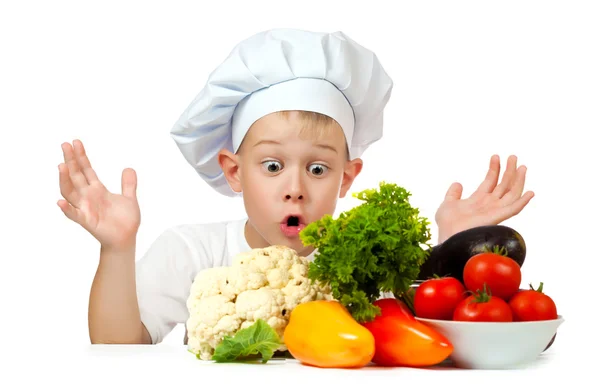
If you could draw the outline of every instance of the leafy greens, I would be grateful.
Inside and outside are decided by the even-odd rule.
[[[397,185],[380,182],[380,189],[369,189],[352,195],[365,202],[343,213],[335,220],[330,214],[308,225],[299,233],[304,246],[313,246],[318,250],[313,261],[310,265],[308,275],[311,280],[329,283],[334,297],[344,305],[358,322],[370,321],[381,311],[372,303],[380,297],[382,292],[391,292],[397,297],[401,297],[419,275],[420,267],[425,261],[431,246],[428,242],[431,238],[428,219],[419,216],[419,210],[411,206],[409,202],[410,193],[405,189]]]
[[[254,324],[248,327],[238,330],[234,336],[225,336],[224,338],[216,348],[214,353],[212,359],[219,363],[228,362],[241,361],[252,358],[257,355],[260,355],[264,364],[273,357],[274,353],[282,344],[277,334],[271,326],[262,319],[258,319]]]

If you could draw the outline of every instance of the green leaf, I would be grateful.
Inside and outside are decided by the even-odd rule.
[[[273,328],[266,323],[263,319],[259,319],[251,326],[241,329],[232,337],[227,335],[216,348],[214,353],[212,359],[219,363],[228,362],[241,361],[249,359],[256,355],[260,355],[262,363],[265,363],[272,358],[275,352],[281,345],[279,337]]]
[[[380,182],[379,189],[368,189],[352,195],[365,202],[350,210],[342,213],[335,219],[328,215],[307,225],[299,234],[304,246],[313,246],[318,250],[309,267],[308,275],[311,280],[330,284],[334,298],[347,307],[355,319],[359,322],[369,321],[379,314],[379,309],[371,303],[380,297],[380,292],[391,292],[398,296],[408,291],[411,285],[418,276],[421,266],[427,258],[430,238],[429,221],[419,215],[419,209],[412,207],[409,201],[410,193],[405,189],[397,185]]]

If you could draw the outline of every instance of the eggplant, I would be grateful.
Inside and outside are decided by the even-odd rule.
[[[543,352],[544,352],[550,348],[553,344],[556,338],[557,333],[554,334],[554,335],[547,346],[544,350]]]
[[[425,261],[421,266],[418,280],[423,281],[436,275],[454,277],[463,283],[463,272],[465,264],[473,256],[487,251],[487,249],[493,250],[496,246],[503,247],[506,251],[505,255],[514,260],[522,267],[526,256],[526,245],[522,236],[513,228],[502,225],[486,225],[465,230],[455,234],[442,243],[431,248]]]

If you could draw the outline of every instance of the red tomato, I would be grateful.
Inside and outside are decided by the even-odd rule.
[[[508,303],[513,313],[513,317],[515,321],[536,321],[557,319],[558,315],[556,306],[554,301],[542,291],[543,289],[543,284],[542,282],[536,291],[530,284],[530,290],[523,290],[515,294]]]
[[[417,287],[414,297],[414,309],[416,316],[424,318],[447,320],[451,320],[456,307],[465,297],[466,291],[464,286],[458,279],[451,277],[443,277],[430,279],[424,282]]]
[[[453,321],[491,322],[511,322],[513,318],[511,309],[507,302],[497,297],[491,296],[487,290],[477,292],[472,296],[468,297],[459,303],[454,312],[453,317]]]
[[[521,283],[521,272],[519,264],[509,257],[496,253],[487,252],[474,255],[469,259],[465,265],[463,272],[463,278],[465,286],[469,291],[474,292],[482,289],[485,283],[493,296],[501,299],[507,301],[518,291]]]

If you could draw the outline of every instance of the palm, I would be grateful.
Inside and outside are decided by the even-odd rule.
[[[523,195],[526,172],[526,167],[522,166],[517,169],[516,164],[517,159],[514,155],[508,159],[507,168],[501,181],[498,185],[500,169],[499,158],[494,155],[491,160],[488,172],[484,180],[474,193],[468,198],[462,199],[462,186],[458,183],[454,183],[449,189],[444,200],[434,216],[439,229],[439,242],[441,243],[451,236],[461,231],[483,225],[496,225],[517,214],[525,207],[534,195],[530,190]]]
[[[57,202],[68,218],[78,223],[89,232],[103,245],[111,247],[122,247],[130,245],[134,241],[140,222],[140,212],[135,192],[137,183],[134,170],[129,169],[123,171],[122,182],[122,195],[110,193],[98,179],[88,160],[81,142],[76,141],[73,148],[69,145],[63,145],[63,150],[65,157],[65,164],[59,165],[60,185],[61,193],[65,199]]]
[[[100,183],[95,183],[82,193],[81,214],[82,212],[84,222],[83,226],[98,239],[101,243],[113,241],[120,237],[126,237],[136,230],[139,224],[140,218],[139,207],[135,201],[125,196],[111,193]]]

